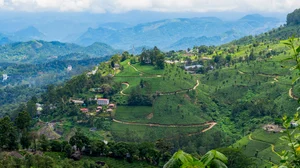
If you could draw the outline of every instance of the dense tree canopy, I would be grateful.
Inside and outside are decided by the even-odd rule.
[[[300,23],[300,9],[296,9],[294,12],[288,14],[287,17],[287,25],[299,25]]]

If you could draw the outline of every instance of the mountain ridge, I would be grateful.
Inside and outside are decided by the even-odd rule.
[[[166,19],[153,22],[143,23],[130,27],[116,30],[100,27],[94,29],[90,28],[77,39],[73,42],[85,46],[97,41],[106,43],[115,47],[127,50],[133,45],[140,46],[144,45],[149,46],[159,46],[164,50],[177,49],[183,49],[183,46],[176,46],[173,44],[180,44],[184,38],[189,37],[198,38],[204,36],[209,38],[212,37],[211,41],[217,44],[222,44],[247,35],[255,35],[274,28],[280,24],[280,22],[277,18],[265,17],[255,14],[253,15],[247,15],[240,19],[235,21],[224,21],[216,17],[205,17],[183,18]],[[239,31],[239,36],[234,36],[226,41],[216,40],[213,38],[216,36],[224,36],[224,33],[233,30]],[[192,47],[198,43],[190,41]]]

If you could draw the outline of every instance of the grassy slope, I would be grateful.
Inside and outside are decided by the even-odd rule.
[[[204,123],[212,120],[201,108],[201,104],[198,102],[207,102],[212,103],[210,99],[204,95],[208,94],[204,92],[200,86],[195,91],[185,92],[174,95],[163,95],[159,96],[155,99],[152,107],[140,107],[118,106],[115,117],[118,120],[129,122],[149,123],[168,124],[195,124]],[[117,74],[115,78],[118,82],[125,82],[129,83],[129,88],[123,91],[124,94],[129,94],[131,90],[139,86],[141,80],[143,80],[150,85],[142,89],[143,94],[155,94],[157,91],[162,93],[179,91],[192,88],[196,85],[198,77],[185,73],[183,70],[175,66],[167,65],[164,70],[157,69],[153,66],[142,66],[138,63],[131,66],[125,61],[120,64],[124,66],[124,70]],[[126,130],[129,130],[138,137],[142,139],[147,139],[146,134],[155,132],[154,138],[149,140],[154,140],[158,138],[165,137],[175,136],[181,133],[185,134],[199,132],[205,127],[193,128],[164,128],[144,126],[124,125],[117,123],[112,123],[112,134],[118,137],[122,137]],[[117,100],[122,101],[125,96],[117,95],[119,96]]]

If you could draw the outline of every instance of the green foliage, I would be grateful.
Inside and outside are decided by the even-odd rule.
[[[18,129],[23,130],[27,130],[29,128],[31,119],[30,114],[27,112],[20,112],[16,118],[15,121],[15,123]]]
[[[240,150],[231,148],[221,148],[216,150],[224,154],[228,159],[227,166],[230,168],[242,168],[240,167],[247,168],[251,168],[255,166],[254,160],[249,157],[248,157],[241,152]]]
[[[219,152],[214,150],[212,150],[207,153],[199,160],[191,155],[186,153],[181,150],[177,151],[172,157],[164,166],[164,168],[179,168],[177,167],[186,168],[193,168],[191,167],[204,168],[206,167],[211,168],[227,168],[226,164],[228,160],[226,156]]]
[[[81,147],[88,146],[90,142],[88,137],[85,136],[81,131],[82,130],[77,130],[75,134],[75,135],[70,138],[70,142],[69,142],[72,146],[76,145],[76,147],[80,150],[83,148]]]
[[[133,89],[130,94],[128,98],[128,105],[133,106],[151,106],[152,104],[152,99],[151,97],[147,95],[143,95],[141,91],[140,92],[140,88],[135,88],[137,89]]]
[[[10,149],[12,150],[17,148],[17,132],[15,126],[14,128],[14,123],[12,122],[8,116],[7,116],[3,118],[0,118],[0,149]]]
[[[287,25],[299,25],[300,23],[300,9],[296,9],[294,12],[288,14],[287,17]]]
[[[140,58],[139,58],[142,65],[149,64],[157,66],[157,68],[162,69],[164,69],[164,59],[165,61],[164,57],[165,57],[163,52],[162,52],[156,47],[155,47],[151,50],[146,50],[146,49],[141,53]]]

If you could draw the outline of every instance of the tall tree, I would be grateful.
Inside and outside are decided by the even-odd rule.
[[[13,123],[9,117],[7,116],[5,117],[0,119],[0,148],[3,149],[16,149],[17,147],[17,135],[16,128],[15,128]]]
[[[19,130],[24,131],[25,129],[25,131],[29,128],[31,120],[31,118],[29,114],[30,113],[23,111],[25,112],[20,112],[15,120],[15,123],[18,129],[21,129]]]

